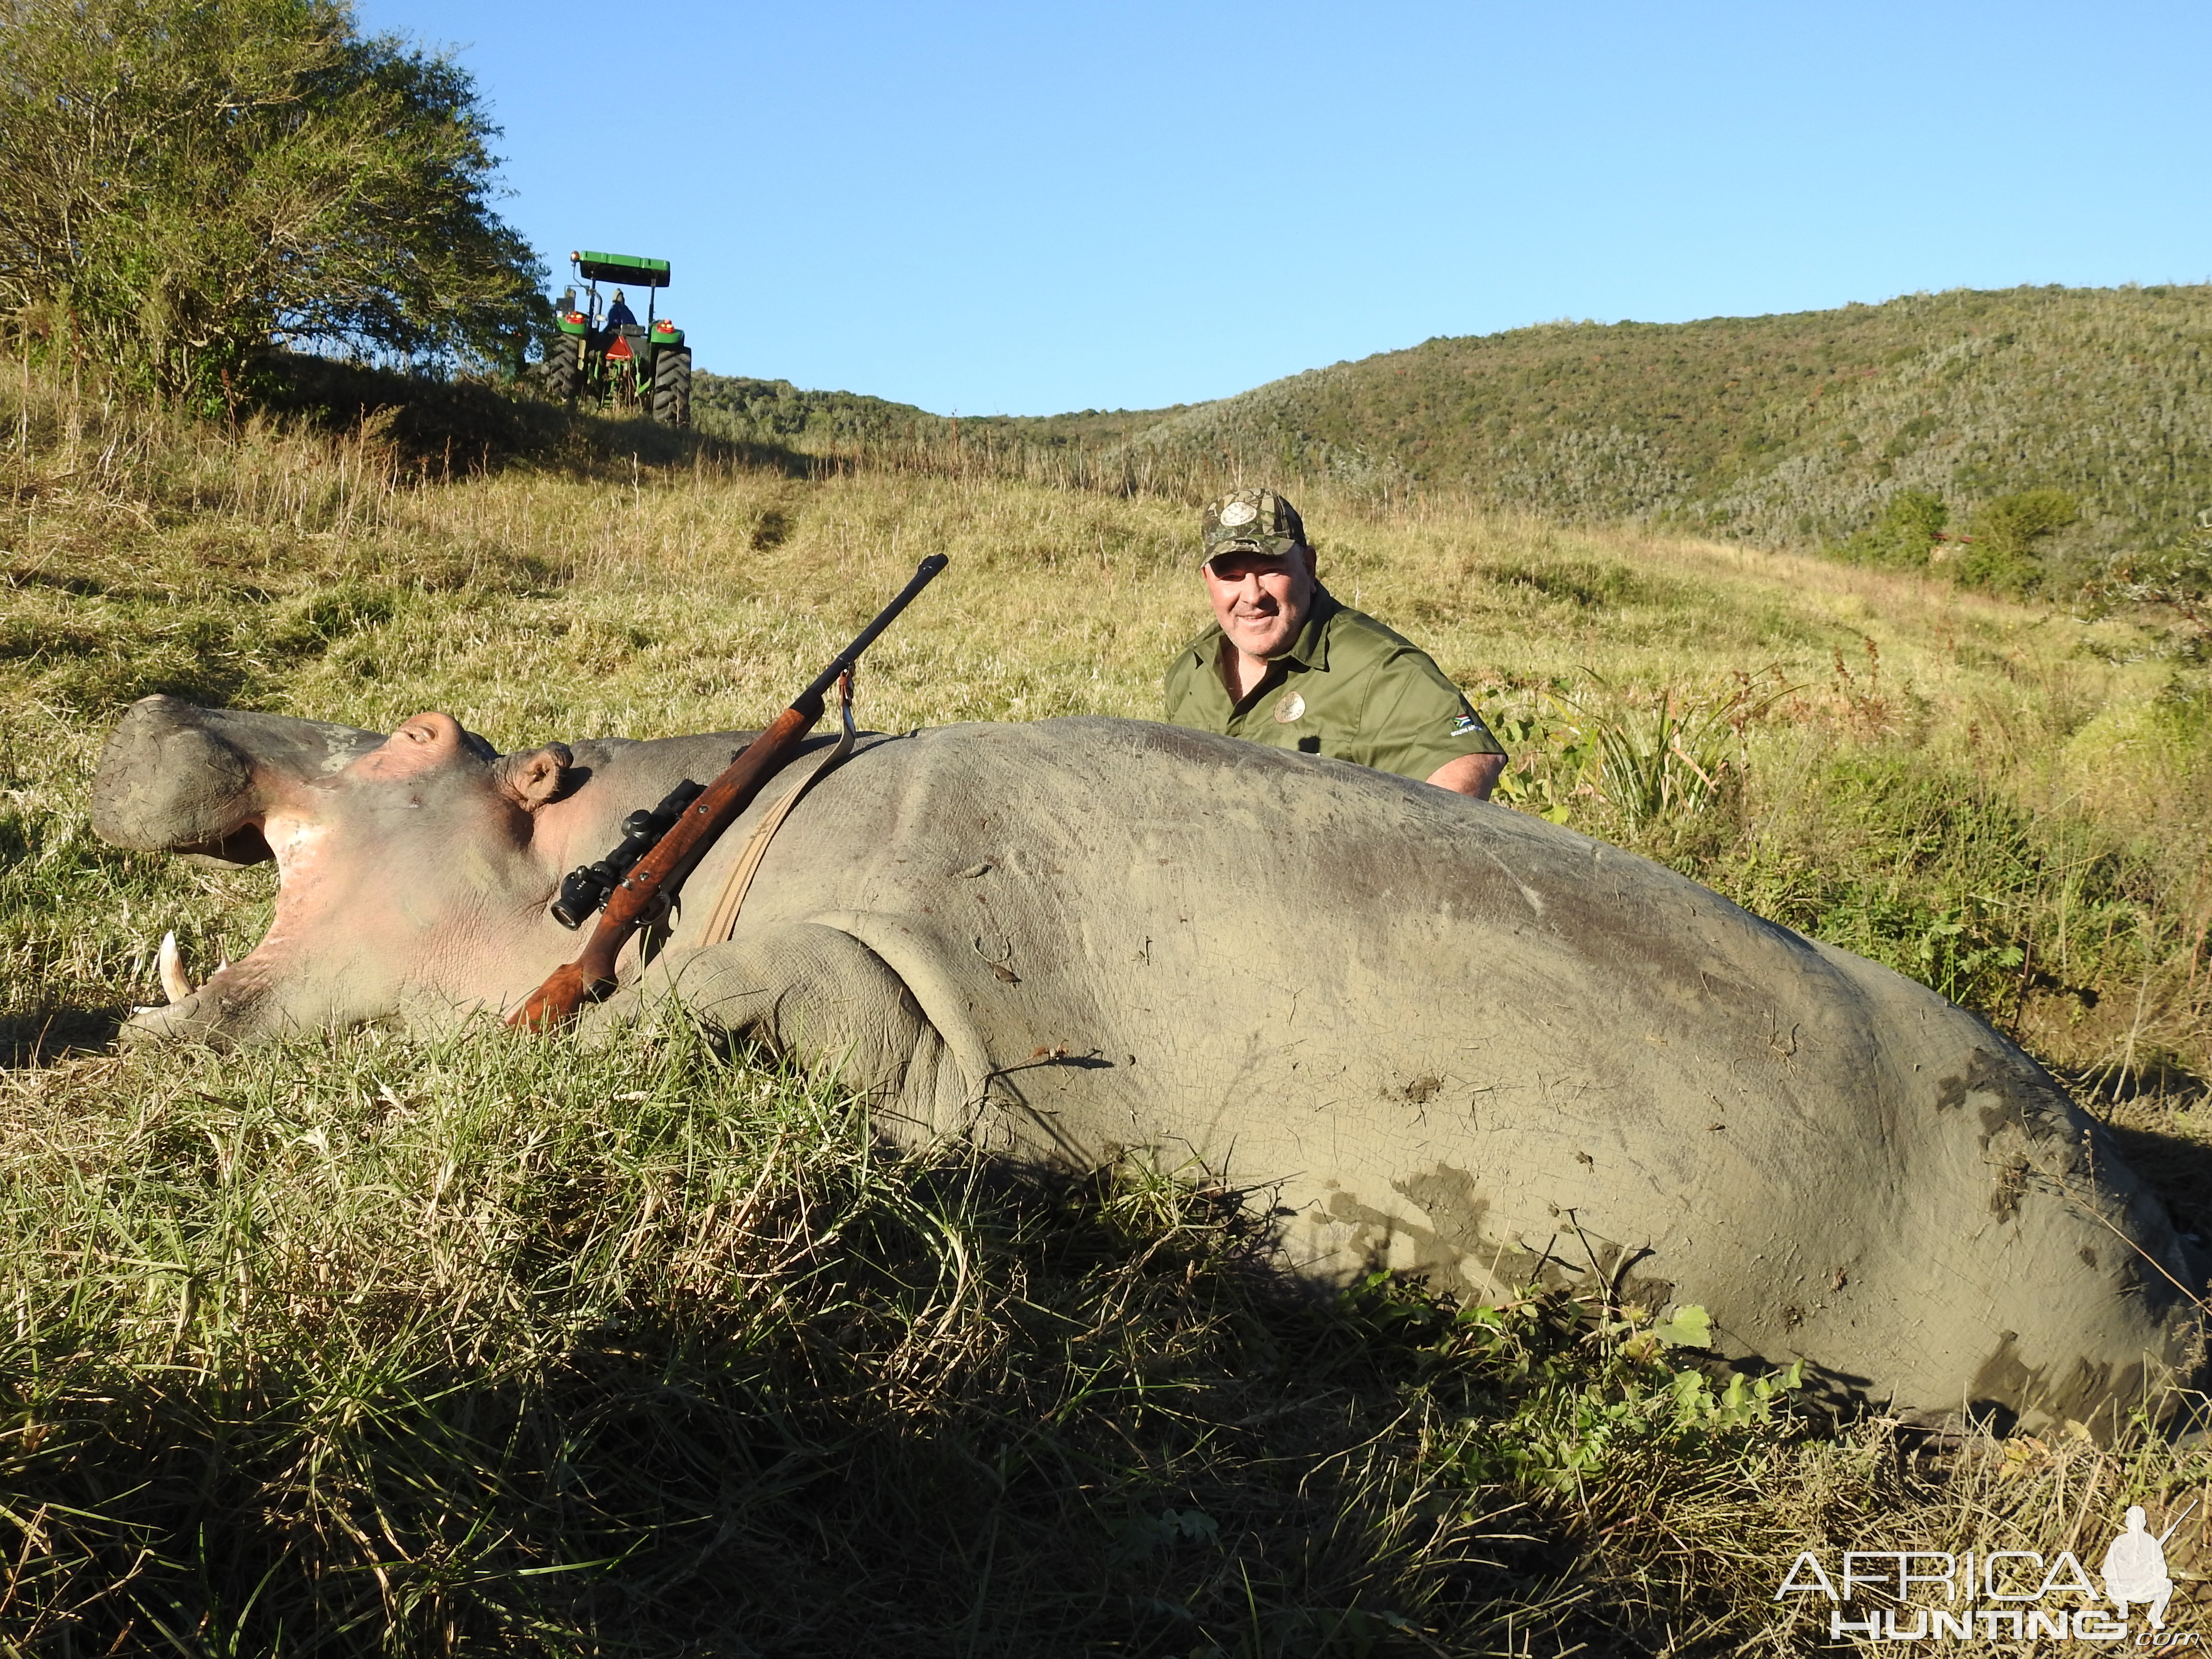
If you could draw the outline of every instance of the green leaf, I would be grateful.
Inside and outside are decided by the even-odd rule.
[[[1706,1310],[1698,1304],[1685,1304],[1677,1308],[1671,1318],[1652,1327],[1652,1334],[1668,1346],[1705,1349],[1711,1346],[1710,1316]]]

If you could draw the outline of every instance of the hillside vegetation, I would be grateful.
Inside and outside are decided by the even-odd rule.
[[[1778,546],[1840,540],[1866,527],[1899,491],[1924,489],[1950,502],[1961,525],[1977,506],[2033,489],[2065,491],[2080,507],[2054,553],[2081,561],[2179,539],[2212,498],[2212,287],[2025,289],[1921,295],[1831,311],[1661,325],[1557,324],[1478,337],[1449,338],[1301,374],[1172,418],[1138,441],[1351,471],[1382,465],[1466,490],[1487,505],[1582,520],[1643,519]]]
[[[107,1049],[128,1007],[156,1000],[155,942],[174,927],[195,971],[247,949],[268,920],[272,878],[119,852],[89,833],[88,785],[104,733],[129,700],[155,691],[381,727],[439,707],[500,744],[747,725],[777,708],[930,550],[953,566],[867,660],[860,709],[874,727],[1155,711],[1161,665],[1204,621],[1184,500],[1033,483],[934,451],[899,469],[514,409],[506,465],[443,469],[434,423],[402,444],[399,417],[204,425],[13,369],[0,382],[0,1033],[9,1051],[0,1113],[0,1650],[14,1652],[1310,1656],[1800,1652],[1814,1614],[1775,1607],[1773,1587],[1801,1547],[2061,1548],[2135,1498],[2163,1523],[2212,1492],[2206,1455],[2145,1438],[1913,1446],[1884,1423],[1814,1424],[1601,1296],[1472,1310],[1385,1280],[1320,1303],[1286,1292],[1237,1211],[1139,1162],[1078,1186],[1018,1179],[963,1152],[886,1161],[837,1092],[683,1030],[599,1054],[484,1030],[438,1044],[350,1032],[231,1057]],[[2201,1079],[2212,1066],[2212,700],[2185,616],[2139,605],[2088,619],[1897,572],[1662,534],[1576,528],[1343,485],[1301,499],[1334,588],[1428,643],[1516,750],[1511,800],[1675,864],[1762,912],[1893,963],[1979,1009],[2070,1076],[2195,1229],[2212,1230]],[[2201,1504],[2168,1547],[2192,1571],[2208,1531]]]
[[[1161,410],[1085,410],[1046,416],[947,416],[861,393],[803,390],[791,383],[700,372],[694,376],[694,420],[702,431],[732,439],[800,442],[821,449],[872,441],[929,440],[950,443],[963,427],[969,434],[1024,441],[1046,447],[1108,448],[1183,412],[1183,405]]]
[[[1244,476],[1325,482],[1383,498],[1425,489],[1486,508],[1586,524],[1633,521],[1776,548],[1824,547],[1873,562],[1936,568],[1973,585],[2069,598],[2185,541],[2212,496],[2212,287],[1945,292],[1830,311],[1664,325],[1561,323],[1480,337],[1449,338],[1304,374],[1189,409],[958,422],[969,443],[1027,460],[1030,473],[1148,488]],[[860,447],[951,442],[955,423],[902,404],[726,380],[710,400],[724,432]]]

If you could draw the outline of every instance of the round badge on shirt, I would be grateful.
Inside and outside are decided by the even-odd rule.
[[[1302,718],[1307,708],[1300,691],[1293,689],[1287,691],[1276,705],[1273,718],[1278,723],[1292,723]]]

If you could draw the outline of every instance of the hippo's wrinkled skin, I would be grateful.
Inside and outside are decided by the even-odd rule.
[[[592,1018],[620,1022],[672,988],[708,1018],[803,1055],[833,1057],[905,1139],[964,1133],[1015,1156],[1085,1164],[1132,1146],[1276,1194],[1285,1251],[1305,1269],[1339,1275],[1382,1262],[1474,1296],[1598,1272],[1627,1300],[1705,1304],[1724,1352],[1807,1364],[1827,1384],[1920,1415],[1981,1407],[2033,1423],[2111,1416],[2197,1354],[2188,1265],[2167,1217],[2045,1073],[1986,1025],[1911,981],[1757,919],[1677,874],[1547,823],[1372,771],[1139,722],[1071,719],[870,739],[809,797],[774,844],[732,942],[696,949],[679,918],[670,948]],[[438,1024],[470,1008],[510,1009],[578,945],[545,912],[562,872],[606,851],[623,813],[720,769],[741,737],[593,742],[503,757],[437,714],[377,734],[148,698],[112,738],[95,789],[95,824],[111,841],[241,862],[275,854],[283,885],[269,937],[185,1001],[134,1021],[135,1036],[218,1038],[379,1019]],[[698,918],[775,784],[690,880]]]

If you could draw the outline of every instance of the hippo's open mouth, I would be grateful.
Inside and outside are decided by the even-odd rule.
[[[112,734],[94,784],[94,828],[110,842],[234,870],[273,860],[279,883],[269,928],[252,951],[194,987],[170,940],[161,956],[165,1006],[140,1009],[120,1034],[130,1043],[179,1041],[223,1046],[291,1030],[356,1027],[398,1016],[407,998],[459,1010],[506,1002],[511,961],[565,948],[566,939],[541,940],[557,857],[536,849],[539,811],[561,797],[572,757],[563,744],[505,757],[443,713],[418,714],[387,737],[354,728],[234,710],[205,709],[160,696],[135,703]]]

